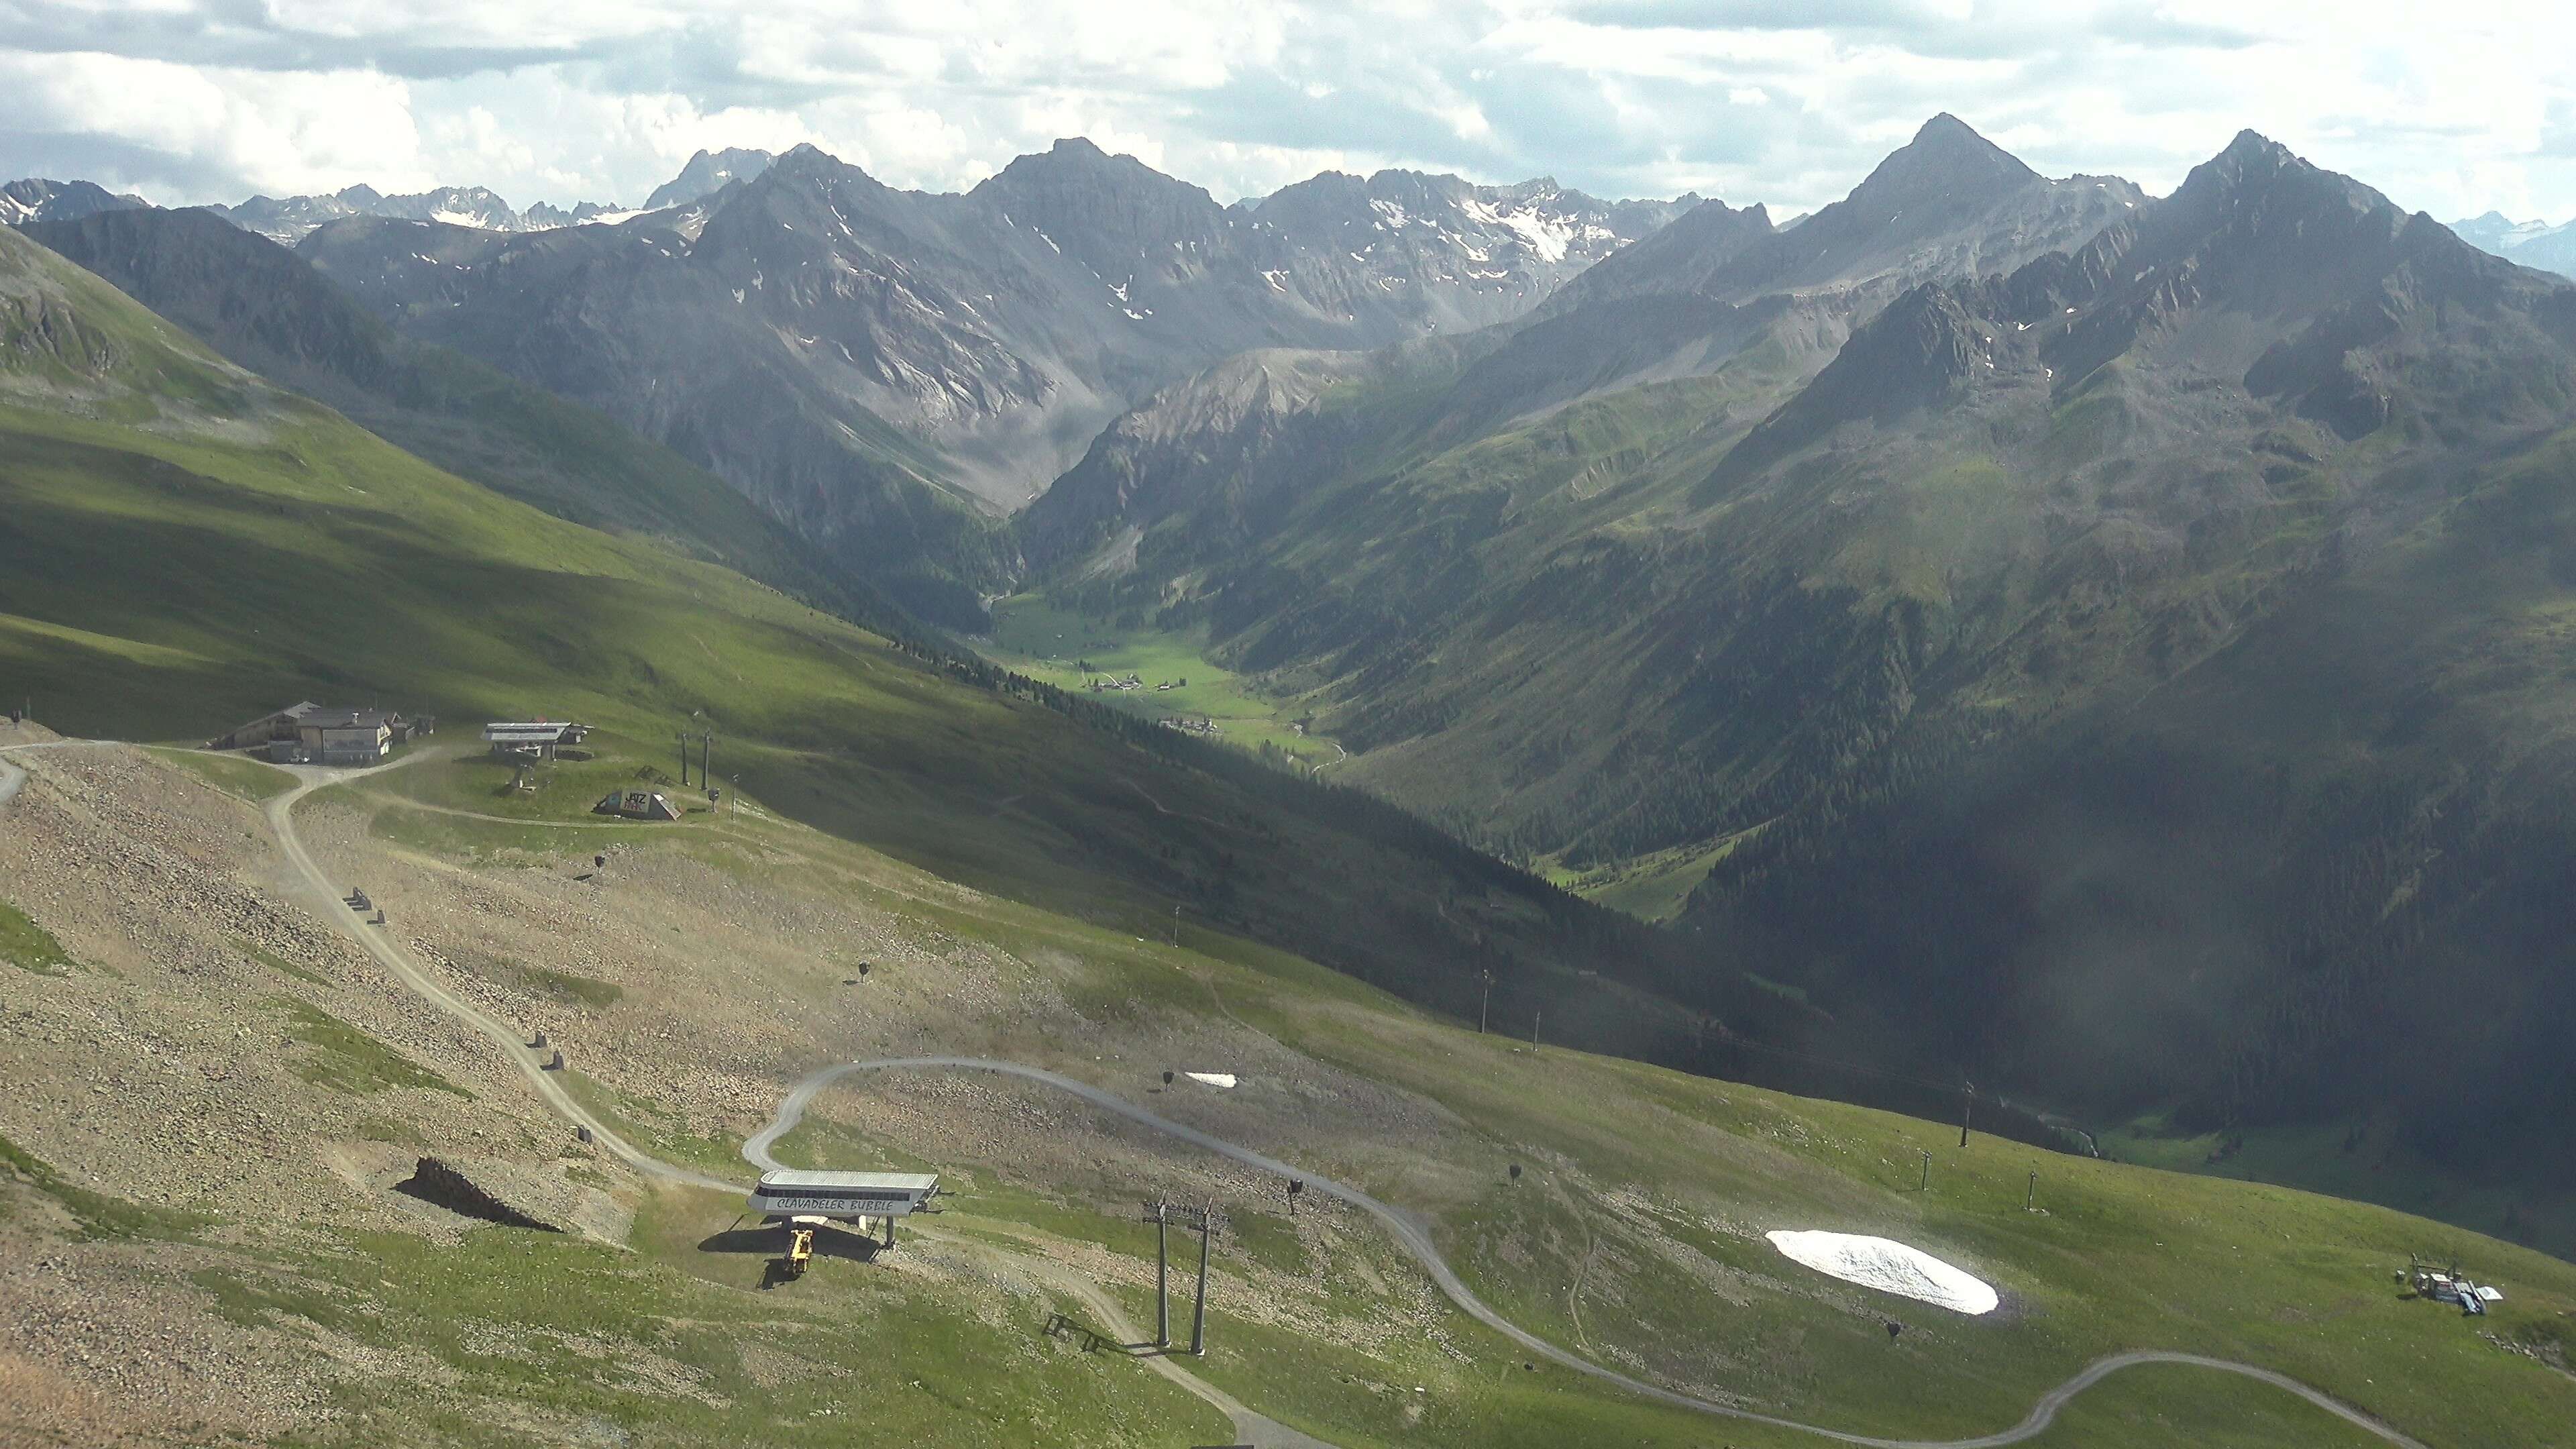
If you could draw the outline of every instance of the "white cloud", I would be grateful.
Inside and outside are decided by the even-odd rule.
[[[184,157],[259,189],[285,192],[346,183],[332,178],[377,178],[394,187],[435,184],[436,169],[422,151],[406,83],[365,71],[286,72],[207,67],[97,53],[34,55],[0,50],[0,132],[21,138],[33,150],[53,141],[99,138],[142,152]]]
[[[1280,0],[1221,7],[1188,0],[1045,4],[1030,0],[792,0],[740,9],[717,0],[261,0],[0,0],[0,173],[79,175],[169,201],[236,200],[248,192],[483,183],[515,201],[638,200],[700,146],[821,144],[895,185],[956,189],[1063,134],[1082,134],[1232,199],[1325,170],[1411,165],[1506,181],[1542,173],[1601,194],[1701,191],[1790,213],[1834,199],[1933,111],[1952,110],[2045,171],[2117,171],[2160,191],[2248,125],[2435,214],[2576,215],[2576,25],[2558,4],[2461,0],[2434,13],[2400,0],[2248,5],[2239,0],[1553,0]]]

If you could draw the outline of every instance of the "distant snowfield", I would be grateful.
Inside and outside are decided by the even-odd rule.
[[[2000,1303],[1993,1287],[1965,1271],[1910,1246],[1882,1238],[1821,1231],[1785,1231],[1771,1231],[1765,1236],[1788,1258],[1832,1277],[1971,1315],[1991,1313]]]

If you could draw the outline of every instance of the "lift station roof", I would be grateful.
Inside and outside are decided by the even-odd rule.
[[[808,1215],[834,1217],[892,1217],[917,1213],[938,1190],[937,1174],[784,1169],[766,1171],[749,1199],[751,1210],[773,1215]]]

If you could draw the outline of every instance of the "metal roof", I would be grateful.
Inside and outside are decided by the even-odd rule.
[[[558,741],[575,726],[569,723],[497,722],[485,725],[483,733],[487,741],[498,743],[546,742]]]
[[[937,1190],[937,1174],[817,1170],[777,1169],[763,1172],[759,1186],[865,1189],[927,1193]]]

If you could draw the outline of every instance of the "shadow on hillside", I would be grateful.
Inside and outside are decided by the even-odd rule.
[[[1113,1337],[1101,1334],[1061,1311],[1052,1312],[1041,1331],[1045,1336],[1062,1341],[1078,1342],[1087,1353],[1107,1350],[1138,1357],[1168,1354],[1174,1350],[1148,1342],[1121,1343]]]
[[[760,1287],[769,1288],[793,1279],[784,1265],[791,1233],[784,1223],[726,1229],[701,1240],[697,1246],[701,1252],[769,1258]],[[867,1264],[885,1250],[884,1245],[866,1236],[826,1225],[815,1232],[812,1245],[814,1256]]]

